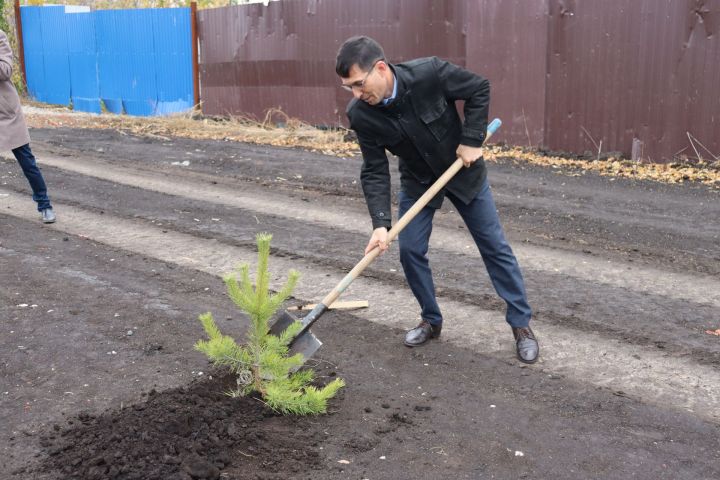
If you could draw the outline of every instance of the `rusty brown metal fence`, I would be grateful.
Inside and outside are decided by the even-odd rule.
[[[381,42],[391,63],[435,54],[486,76],[492,84],[491,115],[502,117],[504,124],[499,140],[572,152],[620,151],[629,156],[634,142],[644,159],[667,161],[680,152],[696,156],[690,145],[687,131],[717,156],[720,152],[720,0],[284,0],[266,5],[256,4],[198,11],[202,108],[205,114],[263,116],[269,108],[279,108],[291,116],[316,125],[344,125],[347,97],[334,73],[334,57],[341,42],[352,35],[366,34]]]
[[[682,149],[692,157],[696,156],[688,140],[687,131],[716,154],[720,156],[720,0],[611,0],[595,1],[566,0],[550,2],[550,24],[545,143],[552,148],[578,152],[596,150],[601,140],[604,150],[619,150],[629,155],[634,137],[643,143],[642,157],[654,161],[667,160]]]
[[[336,51],[344,39],[357,34],[366,34],[383,43],[392,62],[425,55],[436,55],[464,64],[465,43],[463,27],[466,2],[427,0],[284,0],[270,3],[267,7],[258,4],[199,11],[200,60],[203,112],[209,114],[250,114],[261,119],[268,108],[280,108],[289,115],[314,124],[338,125],[345,122],[345,109],[349,96],[340,86],[334,70]]]
[[[546,71],[546,59],[548,28],[548,2],[544,0],[535,1],[517,0],[494,0],[490,1],[468,1],[466,48],[466,67],[488,78],[491,84],[491,116],[503,119],[503,127],[495,138],[519,145],[536,146],[544,145],[544,125],[546,113],[545,93],[547,80]]]

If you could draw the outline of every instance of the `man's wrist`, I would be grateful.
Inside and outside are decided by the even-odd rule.
[[[372,222],[373,227],[373,231],[379,228],[385,228],[389,231],[391,227],[391,221],[389,220],[384,220],[376,219],[374,218]]]
[[[463,126],[462,129],[460,143],[471,147],[479,147],[483,145],[486,135],[485,131],[467,127],[468,126]]]

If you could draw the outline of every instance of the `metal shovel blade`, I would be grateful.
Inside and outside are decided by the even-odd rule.
[[[278,337],[291,325],[295,322],[301,320],[291,315],[288,311],[283,311],[282,315],[270,326],[269,333]]]
[[[296,338],[291,345],[288,354],[290,356],[300,353],[303,355],[303,360],[305,361],[313,356],[316,351],[322,346],[322,342],[308,329]]]
[[[299,333],[291,342],[288,355],[291,356],[301,352],[304,360],[311,358],[318,349],[322,346],[322,342],[314,335],[310,329],[306,328]],[[276,336],[280,336],[285,329],[295,322],[300,320],[289,313],[285,311],[270,328],[270,333]]]

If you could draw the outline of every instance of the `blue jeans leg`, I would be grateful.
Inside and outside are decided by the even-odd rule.
[[[33,155],[29,144],[27,144],[12,150],[13,153],[20,165],[33,191],[33,200],[38,204],[38,212],[51,207],[50,201],[47,192],[45,181]]]
[[[505,237],[488,182],[485,180],[481,190],[473,200],[467,205],[453,195],[448,192],[447,196],[455,206],[468,228],[478,248],[494,287],[498,295],[507,303],[506,320],[513,327],[528,327],[532,312],[528,302],[521,272],[517,261]]]
[[[421,317],[433,325],[438,325],[442,323],[442,316],[436,300],[434,285],[427,255],[429,240],[432,229],[432,220],[436,209],[425,207],[417,215],[399,234],[399,240],[400,258],[407,282],[421,307]],[[399,218],[414,204],[415,199],[409,197],[403,192],[399,193]]]

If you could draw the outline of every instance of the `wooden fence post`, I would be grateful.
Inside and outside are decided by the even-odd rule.
[[[631,160],[637,162],[643,162],[643,152],[644,142],[637,138],[633,138],[632,142],[631,151]]]
[[[16,29],[16,33],[18,48],[18,54],[21,71],[24,84],[27,91],[27,80],[24,56],[24,49],[22,29],[22,23],[21,18],[20,5],[19,0],[15,0],[14,4],[15,16]]]
[[[199,75],[199,63],[197,17],[197,2],[193,1],[190,6],[191,10],[191,26],[192,48],[193,76],[194,108],[199,108],[200,104]]]

